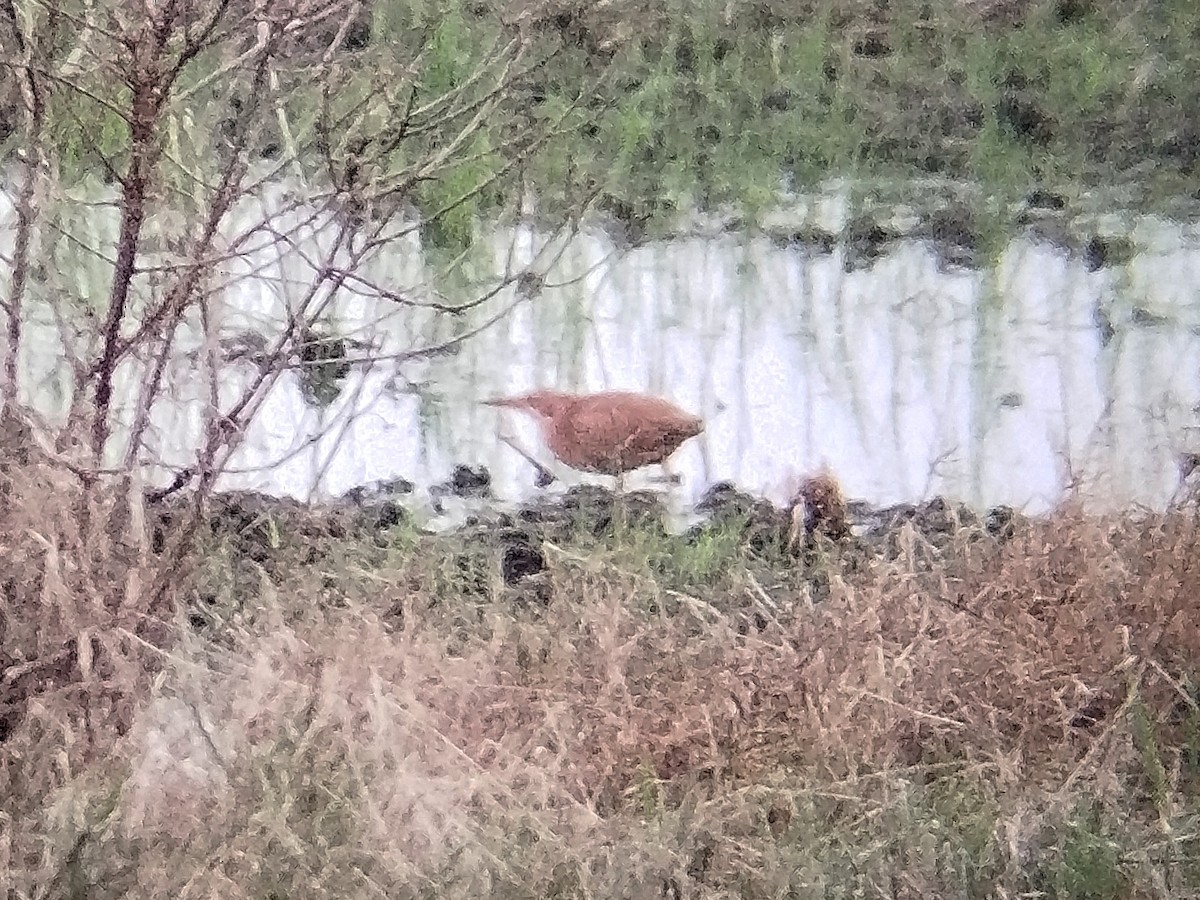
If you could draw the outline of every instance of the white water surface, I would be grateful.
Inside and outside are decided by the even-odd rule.
[[[1014,237],[995,264],[978,270],[942,270],[932,248],[918,241],[899,242],[868,268],[847,272],[842,246],[827,254],[749,234],[714,233],[621,250],[599,224],[574,237],[550,267],[535,262],[548,287],[524,303],[511,287],[463,317],[451,317],[344,289],[329,306],[330,322],[340,333],[374,345],[378,363],[354,368],[337,400],[323,411],[305,402],[297,369],[280,378],[219,485],[309,500],[337,497],[355,485],[403,477],[426,490],[462,463],[488,466],[498,498],[515,501],[534,496],[533,469],[499,438],[507,434],[550,464],[533,421],[477,401],[540,386],[571,390],[629,389],[657,393],[706,418],[706,432],[682,446],[671,465],[684,478],[675,500],[688,505],[722,478],[783,503],[790,479],[825,465],[841,479],[849,495],[882,504],[944,495],[981,506],[1005,503],[1036,513],[1049,508],[1073,482],[1093,506],[1165,505],[1177,485],[1176,454],[1193,448],[1200,382],[1200,229],[1166,219],[1142,217],[1117,226],[1138,248],[1128,265],[1089,272],[1082,260],[1030,236]],[[228,261],[218,307],[222,335],[278,334],[330,238],[331,229],[304,229],[305,210],[273,223],[297,228],[296,241]],[[150,479],[163,483],[195,454],[208,390],[201,367],[203,332],[194,320],[181,329],[164,399],[154,411],[153,446],[164,467],[151,467]],[[67,387],[62,343],[47,301],[31,302],[21,366],[25,398],[50,417],[63,415]],[[439,281],[415,234],[391,246],[360,273],[401,296],[462,302],[473,293]],[[487,230],[471,273],[480,286],[538,259],[547,237],[531,226]],[[117,223],[111,209],[83,206],[73,225],[95,247],[114,246]],[[106,263],[81,254],[72,291],[98,305],[106,295]],[[471,329],[509,311],[452,355],[403,362],[393,358]],[[238,211],[226,231],[237,234],[284,202],[284,188]],[[256,372],[241,362],[222,372],[221,395],[229,403]],[[13,214],[10,194],[0,197],[0,251],[11,253]],[[817,223],[836,228],[846,210],[828,197],[812,206]],[[127,366],[117,387],[129,405],[134,366]],[[1096,321],[1101,310],[1116,333],[1106,345]],[[552,465],[568,484],[592,479]]]

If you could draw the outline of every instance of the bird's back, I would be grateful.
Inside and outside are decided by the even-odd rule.
[[[568,465],[614,475],[644,465],[662,462],[687,439],[702,432],[703,424],[701,420],[661,398],[632,393],[612,391],[582,396],[569,406],[559,420],[556,437],[556,450]]]

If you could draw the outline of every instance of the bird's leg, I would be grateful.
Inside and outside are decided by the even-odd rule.
[[[616,477],[616,493],[613,499],[613,524],[614,532],[620,531],[624,531],[627,524],[626,508],[624,492],[625,477],[625,473],[618,473]]]
[[[673,472],[669,464],[669,460],[665,460],[660,465],[663,475],[663,479],[664,483],[677,486],[682,483],[682,478],[680,474]]]
[[[556,479],[553,473],[539,462],[531,455],[524,450],[514,441],[508,437],[501,435],[500,440],[514,450],[536,469],[537,474],[535,484],[540,488],[546,487],[553,483]]]

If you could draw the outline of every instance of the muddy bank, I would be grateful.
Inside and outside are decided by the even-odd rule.
[[[631,540],[655,544],[665,557],[694,556],[716,545],[773,584],[782,574],[805,581],[815,602],[828,594],[831,573],[855,573],[872,559],[890,560],[916,547],[937,557],[962,544],[1000,544],[1012,537],[1025,518],[1007,506],[980,511],[942,497],[885,507],[843,498],[835,481],[824,475],[804,482],[792,503],[782,508],[724,481],[710,486],[693,510],[694,525],[673,529],[663,493],[637,490],[620,495],[597,485],[580,485],[506,510],[492,505],[488,471],[459,466],[450,479],[430,490],[433,512],[441,512],[446,497],[473,501],[474,509],[457,527],[439,531],[426,527],[411,483],[403,480],[355,489],[334,503],[315,505],[250,492],[230,492],[212,496],[204,516],[204,533],[227,546],[233,557],[275,576],[284,576],[291,567],[323,564],[347,542],[382,551],[399,538],[420,543],[429,557],[443,559],[465,594],[487,595],[495,586],[514,591],[514,600],[547,604],[554,593],[545,575],[554,552],[585,555],[589,550]],[[153,547],[161,548],[171,527],[179,522],[187,496],[173,495],[154,503]],[[722,577],[700,582],[701,575],[664,561],[662,575],[669,587],[720,590]]]
[[[355,488],[333,503],[312,504],[250,491],[223,492],[211,496],[204,518],[210,531],[239,536],[256,557],[268,557],[268,529],[307,539],[384,535],[394,526],[405,525],[424,535],[470,540],[517,531],[530,538],[568,544],[584,537],[599,537],[619,527],[672,534],[664,493],[639,489],[620,495],[606,487],[589,484],[575,485],[562,494],[549,494],[508,511],[487,505],[493,498],[487,469],[458,466],[451,478],[430,488],[431,512],[442,514],[446,497],[478,501],[478,509],[455,528],[441,532],[422,527],[412,482],[402,479]],[[1007,505],[980,511],[940,496],[921,502],[878,507],[866,501],[833,497],[815,505],[811,497],[798,496],[785,508],[747,492],[728,480],[711,485],[693,509],[701,521],[675,537],[691,541],[714,529],[740,530],[752,550],[765,551],[769,546],[789,547],[797,551],[821,539],[887,552],[896,533],[907,524],[935,546],[964,531],[999,541],[1011,536],[1022,516]],[[149,507],[156,511],[156,535],[159,539],[189,501],[183,493],[151,500]]]

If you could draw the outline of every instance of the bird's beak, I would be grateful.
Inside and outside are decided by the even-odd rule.
[[[538,410],[530,406],[528,402],[523,398],[500,397],[482,401],[484,405],[496,408],[502,408],[522,411],[540,416],[542,414]]]

